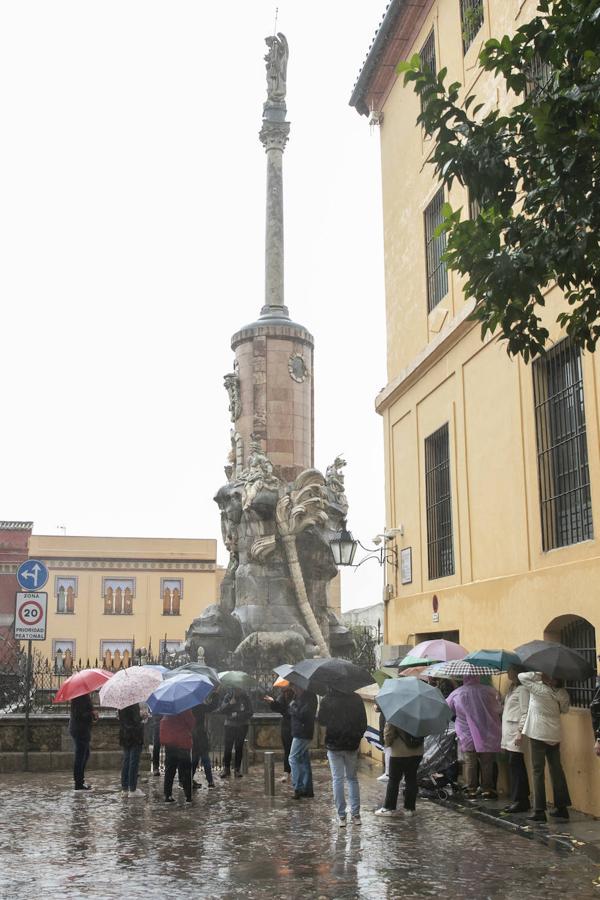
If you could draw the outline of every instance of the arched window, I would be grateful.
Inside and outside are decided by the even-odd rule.
[[[106,578],[103,581],[104,614],[111,615],[133,615],[133,600],[135,596],[135,579],[131,578],[124,579]]]
[[[584,657],[596,672],[597,659],[595,628],[589,621],[581,617],[573,615],[563,615],[552,621],[547,627],[544,633],[544,639],[557,641],[576,651]],[[575,707],[587,708],[591,702],[595,688],[596,678],[593,676],[585,682],[566,682],[565,684],[571,699],[571,704]]]
[[[180,615],[181,611],[181,601],[183,589],[182,579],[161,579],[162,614],[165,616],[171,616]]]
[[[61,577],[56,579],[55,585],[57,605],[56,610],[58,614],[74,614],[75,610],[75,601],[77,594],[77,578],[65,578]]]

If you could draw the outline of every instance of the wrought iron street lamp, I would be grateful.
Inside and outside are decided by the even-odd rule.
[[[354,558],[359,542],[354,539],[352,535],[346,528],[345,521],[342,528],[330,542],[330,545],[336,566],[352,566]]]

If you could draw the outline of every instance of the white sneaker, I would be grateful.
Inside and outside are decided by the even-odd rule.
[[[347,824],[347,820],[346,816],[342,816],[338,817],[338,824],[340,828],[345,828]]]
[[[140,789],[139,788],[134,791],[129,791],[129,796],[130,798],[135,796],[138,797],[144,797],[146,796],[144,792]]]
[[[281,776],[280,781],[282,783],[289,783],[290,779],[288,775],[289,774],[283,774],[285,775]]]
[[[384,773],[377,778],[377,779],[379,782],[383,782],[385,783],[389,781],[389,776],[386,774]]]
[[[354,825],[361,825],[362,823],[361,817],[359,812],[359,814],[353,815],[351,817],[351,823]]]
[[[393,810],[382,807],[374,811],[374,815],[381,817],[394,817],[398,815],[398,810]]]
[[[404,812],[404,816],[407,817],[414,817],[416,813],[415,812],[414,810],[406,810],[405,808]]]

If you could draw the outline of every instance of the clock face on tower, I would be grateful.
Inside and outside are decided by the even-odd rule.
[[[291,377],[296,382],[301,383],[305,381],[309,373],[303,357],[299,354],[294,354],[289,358],[288,365],[288,370]]]

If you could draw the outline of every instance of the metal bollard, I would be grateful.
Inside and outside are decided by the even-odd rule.
[[[244,741],[242,757],[241,771],[243,775],[247,775],[249,767],[249,746],[248,741],[246,738]]]
[[[275,794],[275,754],[271,751],[264,751],[264,787],[265,795],[272,796]]]

